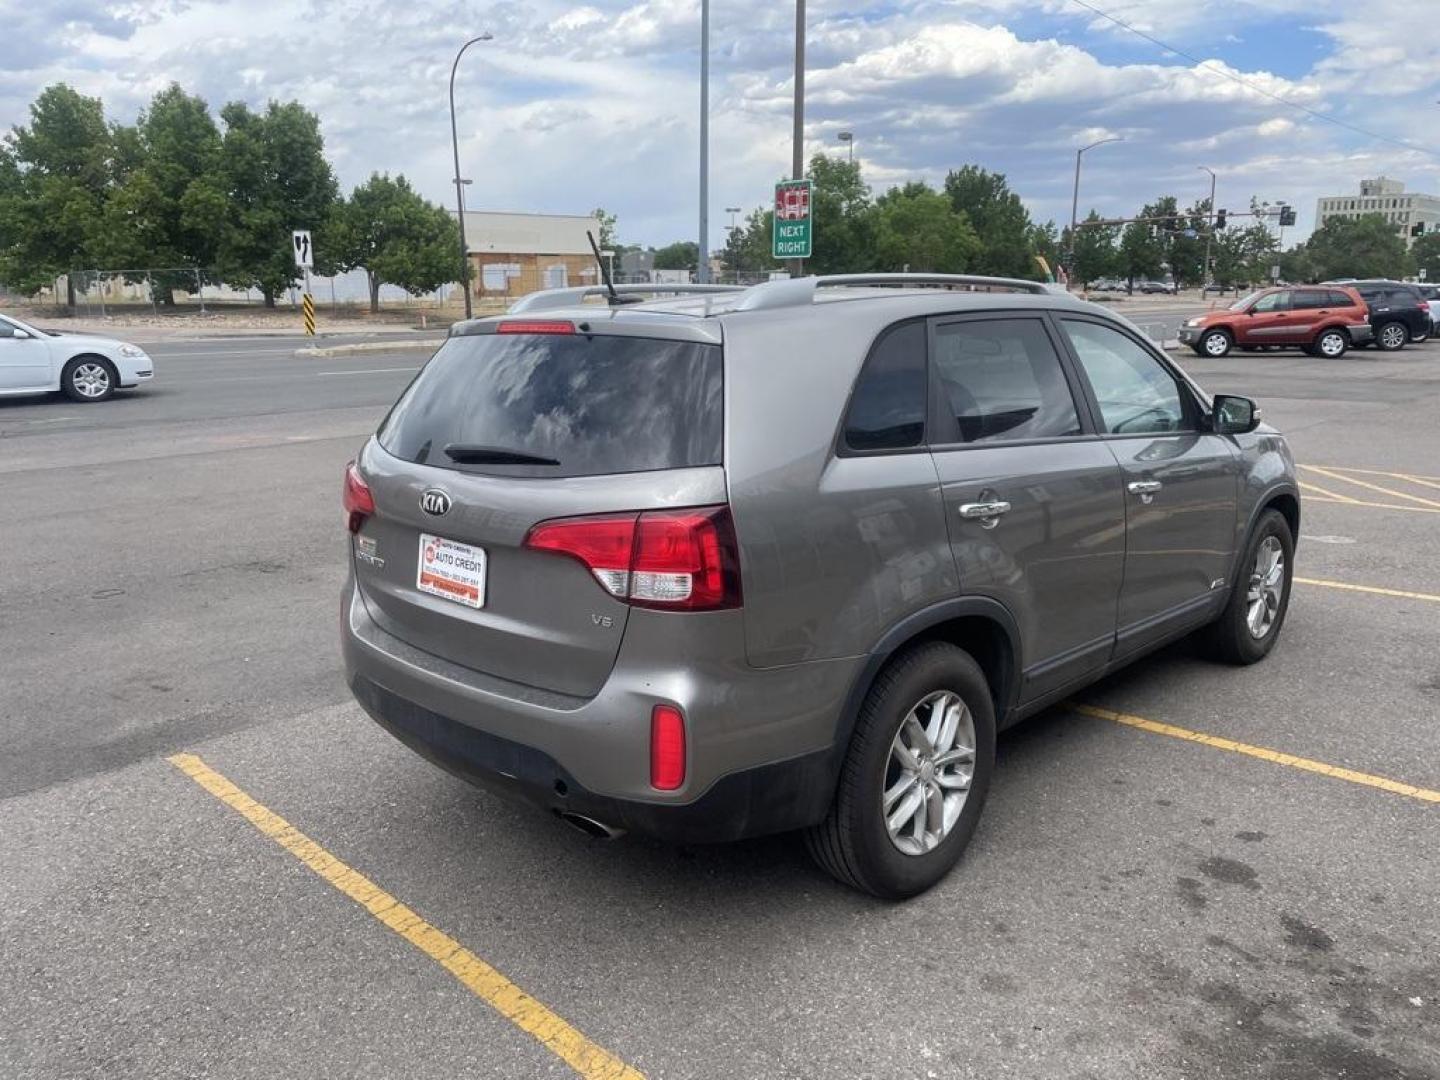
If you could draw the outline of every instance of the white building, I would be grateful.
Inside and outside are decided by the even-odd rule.
[[[1317,201],[1316,228],[1320,227],[1329,218],[1353,218],[1376,213],[1383,215],[1406,241],[1407,247],[1413,242],[1412,229],[1417,224],[1423,224],[1425,234],[1440,229],[1440,197],[1415,193],[1406,193],[1404,183],[1383,177],[1361,181],[1359,194],[1322,197]]]

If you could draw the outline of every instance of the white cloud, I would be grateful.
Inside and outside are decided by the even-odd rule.
[[[1096,5],[1194,53],[1203,63],[1170,56],[1066,0],[814,0],[808,33],[807,152],[840,152],[836,131],[852,129],[867,179],[876,186],[920,177],[938,182],[949,168],[972,161],[1004,172],[1041,217],[1068,218],[1074,147],[1117,134],[1126,140],[1087,155],[1081,202],[1120,214],[1168,190],[1188,201],[1209,185],[1195,167],[1203,163],[1221,172],[1222,204],[1243,205],[1251,192],[1306,205],[1315,195],[1350,189],[1362,175],[1382,171],[1409,179],[1413,188],[1440,188],[1437,160],[1327,125],[1253,88],[1367,128],[1427,140],[1440,60],[1440,38],[1390,32],[1414,20],[1414,0],[1374,0],[1361,12],[1347,0],[1215,0],[1204,6],[1166,0],[1096,0]],[[447,87],[454,50],[466,35],[492,29],[497,39],[467,52],[457,77],[456,95],[470,206],[563,212],[605,206],[620,213],[622,239],[662,243],[693,231],[697,149],[698,0],[502,0],[477,8],[472,0],[396,5],[383,0],[353,0],[344,7],[265,0],[134,0],[105,10],[79,0],[53,0],[5,18],[12,59],[0,76],[0,128],[25,121],[25,107],[45,84],[62,79],[103,98],[112,118],[127,122],[172,78],[212,103],[296,98],[319,114],[333,162],[347,187],[376,170],[405,173],[429,198],[451,200]],[[756,205],[789,166],[792,8],[753,0],[712,7],[712,242],[718,242],[724,205]],[[1270,25],[1278,18],[1332,46],[1318,54]],[[1262,63],[1227,64],[1232,47],[1253,58],[1259,41],[1275,44]]]

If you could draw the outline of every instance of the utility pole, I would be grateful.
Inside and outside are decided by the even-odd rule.
[[[805,0],[795,0],[795,34],[794,89],[792,144],[792,179],[799,180],[804,177],[804,163],[803,159],[805,46]],[[803,259],[790,259],[790,275],[797,278],[803,275]],[[813,220],[813,206],[811,211]]]
[[[1207,172],[1211,178],[1211,186],[1209,204],[1209,219],[1210,225],[1206,235],[1202,289],[1207,285],[1211,284],[1211,244],[1215,230],[1216,212],[1216,173],[1211,169],[1205,166],[1198,166],[1197,169]]]
[[[697,282],[708,283],[710,278],[708,246],[708,79],[709,73],[708,54],[710,5],[709,0],[701,0],[700,91],[699,222]]]
[[[470,287],[468,282],[469,274],[468,246],[465,233],[464,210],[458,148],[458,137],[456,120],[454,91],[455,77],[461,57],[470,46],[493,39],[493,35],[487,31],[465,42],[455,56],[449,82],[449,102],[452,133],[452,147],[454,158],[454,183],[456,190],[460,248],[460,281],[464,295],[465,317],[469,320],[473,315]]]

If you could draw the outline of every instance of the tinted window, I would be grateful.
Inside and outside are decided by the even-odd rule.
[[[1181,391],[1174,377],[1145,349],[1126,335],[1102,325],[1063,319],[1063,325],[1091,385],[1100,408],[1106,432],[1120,434],[1166,433],[1193,429],[1188,421]]]
[[[1254,310],[1258,312],[1272,312],[1288,310],[1290,303],[1290,294],[1287,290],[1263,295],[1254,305]]]
[[[723,399],[721,350],[718,346],[630,337],[536,334],[458,336],[447,341],[420,373],[381,426],[378,440],[390,454],[416,463],[488,473],[556,477],[616,473],[716,464],[722,460]],[[507,451],[558,461],[559,465],[453,461],[459,446]]]
[[[924,323],[912,322],[888,329],[873,347],[854,390],[845,424],[845,445],[854,450],[896,449],[917,446],[923,442],[926,405],[926,334]]]
[[[1292,310],[1311,309],[1317,309],[1326,307],[1328,302],[1328,292],[1315,290],[1297,290],[1292,295]]]
[[[1345,293],[1341,292],[1330,292],[1328,302],[1331,307],[1349,307],[1354,306],[1356,302],[1352,297]]]
[[[953,323],[937,327],[934,357],[936,371],[964,442],[1030,439],[1080,434],[1080,426],[1074,402],[1057,355],[1042,322],[1033,318]]]

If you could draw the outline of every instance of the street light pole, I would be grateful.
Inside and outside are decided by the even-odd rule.
[[[804,174],[803,148],[805,51],[805,0],[795,0],[794,93],[792,139],[792,179],[801,180]],[[790,259],[791,277],[800,277],[803,272],[803,259]]]
[[[473,314],[470,287],[468,282],[469,272],[468,246],[465,232],[463,191],[458,152],[458,134],[456,120],[454,88],[456,72],[461,58],[469,46],[494,39],[489,31],[465,42],[455,56],[449,82],[449,103],[452,134],[452,148],[454,159],[454,184],[456,189],[457,215],[459,226],[461,282],[465,300],[465,318],[470,319]]]
[[[739,207],[726,207],[725,212],[730,215],[730,222],[728,228],[728,239],[727,244],[730,248],[734,263],[733,270],[737,284],[739,284],[740,266],[740,255],[737,237],[737,227],[735,216],[743,210]]]
[[[697,282],[709,283],[708,224],[708,86],[709,69],[708,56],[710,7],[709,0],[701,0],[700,89],[699,220]]]
[[[1209,204],[1210,227],[1207,231],[1206,240],[1202,289],[1211,283],[1211,245],[1215,231],[1216,211],[1216,173],[1211,169],[1205,166],[1198,166],[1197,169],[1207,172],[1211,178],[1211,186]]]
[[[1072,200],[1072,211],[1070,241],[1070,255],[1071,269],[1073,272],[1078,226],[1078,197],[1082,157],[1084,153],[1101,145],[1125,140],[1120,135],[1103,139],[1077,149]]]
[[[848,150],[848,160],[851,165],[854,161],[854,136],[852,132],[848,131],[842,131],[837,134],[837,139],[842,142],[847,144]]]

